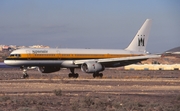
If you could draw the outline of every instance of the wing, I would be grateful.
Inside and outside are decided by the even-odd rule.
[[[80,65],[86,62],[89,62],[94,61],[102,64],[106,66],[107,67],[116,67],[123,66],[139,62],[145,60],[149,59],[150,58],[158,58],[162,55],[146,55],[144,56],[137,56],[131,57],[115,58],[99,59],[95,59],[79,60],[75,60],[74,63],[78,65]]]

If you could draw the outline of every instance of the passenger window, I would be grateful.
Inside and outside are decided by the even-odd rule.
[[[20,57],[20,54],[17,54],[17,57]]]
[[[14,54],[11,54],[10,57],[14,57]]]
[[[12,55],[11,56],[11,57],[15,57],[19,58],[20,56],[20,54],[14,54]]]

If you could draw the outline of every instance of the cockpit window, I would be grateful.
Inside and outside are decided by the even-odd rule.
[[[11,54],[10,57],[20,57],[20,54]]]
[[[10,57],[14,57],[14,54],[11,54]]]

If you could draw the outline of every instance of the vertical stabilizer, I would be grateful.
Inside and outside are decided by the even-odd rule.
[[[132,41],[126,49],[127,50],[133,51],[144,52],[146,51],[146,48],[148,39],[151,26],[152,22],[152,20],[151,19],[147,19],[144,23],[140,29],[137,33],[133,40]]]

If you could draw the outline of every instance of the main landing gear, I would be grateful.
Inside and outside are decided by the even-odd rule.
[[[101,78],[103,77],[103,73],[95,72],[94,74],[93,72],[93,77],[96,78],[98,77]]]
[[[69,78],[78,78],[79,76],[79,74],[78,73],[74,73],[74,69],[76,68],[70,68],[71,73],[69,73]],[[93,72],[93,77],[96,78],[102,78],[103,77],[103,73],[95,72],[94,74]]]
[[[23,76],[22,77],[20,77],[24,79],[29,77],[29,75],[27,73],[27,67],[22,67],[23,72]]]
[[[69,73],[69,78],[78,78],[79,76],[79,74],[78,73],[74,73],[74,69],[76,68],[70,68],[71,73]]]

